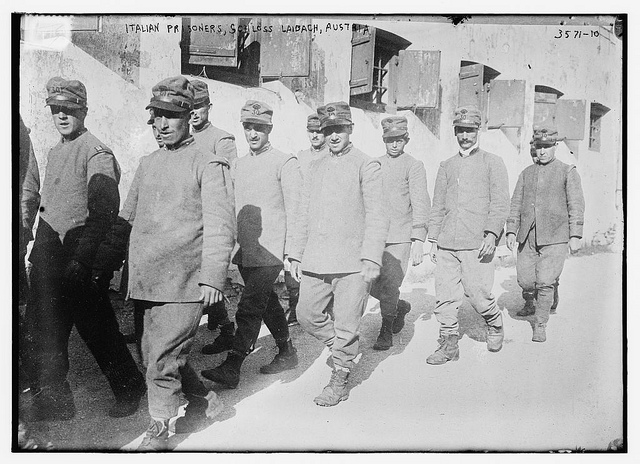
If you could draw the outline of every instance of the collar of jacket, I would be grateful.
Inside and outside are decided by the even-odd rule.
[[[200,129],[196,129],[196,128],[192,126],[192,132],[194,133],[198,133],[203,131],[207,129],[211,125],[210,121],[207,121],[204,126]]]
[[[311,151],[314,152],[319,152],[323,151],[326,147],[326,142],[325,142],[318,148],[314,148],[316,147],[311,146]]]
[[[61,142],[64,143],[68,143],[75,140],[76,139],[88,131],[87,127],[82,129],[76,132],[69,137],[68,138],[62,137],[61,138]]]
[[[472,147],[466,150],[459,150],[459,155],[464,158],[475,154],[479,148],[479,144],[477,141]]]
[[[353,143],[351,142],[349,142],[349,143],[342,151],[338,153],[334,153],[330,151],[330,155],[333,157],[340,157],[345,155],[348,154],[353,147]]]
[[[257,156],[271,149],[271,143],[269,142],[267,142],[260,150],[256,151],[250,150],[250,155],[255,156]]]
[[[179,149],[192,143],[194,140],[193,136],[189,135],[189,137],[176,144],[171,147],[164,146],[164,149],[170,151],[174,151]]]
[[[390,154],[387,152],[386,154],[389,158],[396,159],[402,156],[402,155],[406,153],[406,151],[405,153],[404,151],[399,154],[395,156]]]
[[[552,164],[557,158],[558,157],[554,157],[553,159],[548,162],[543,164],[538,161],[536,163],[537,165],[542,166],[547,166]]]

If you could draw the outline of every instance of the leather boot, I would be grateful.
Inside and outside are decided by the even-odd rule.
[[[67,381],[61,382],[63,383],[42,387],[34,395],[34,409],[30,419],[34,421],[63,421],[72,419],[75,415],[76,411],[72,392]]]
[[[240,369],[245,357],[239,353],[231,351],[223,363],[219,366],[215,368],[201,371],[202,376],[210,380],[220,384],[229,389],[235,389],[239,383],[240,377]]]
[[[349,396],[349,392],[347,386],[349,371],[341,369],[335,369],[332,373],[331,379],[328,385],[323,390],[320,395],[315,398],[314,401],[317,405],[325,407],[334,406],[338,404],[341,401],[347,400]]]
[[[290,339],[288,341],[278,344],[278,348],[279,352],[269,364],[263,366],[258,370],[263,374],[274,374],[293,369],[298,366],[298,359],[297,352]]]
[[[224,409],[224,405],[215,392],[209,391],[206,396],[185,395],[188,401],[184,416],[178,418],[175,423],[175,434],[192,433],[202,430],[207,424],[209,420],[215,418]]]
[[[393,322],[392,331],[393,335],[399,333],[403,328],[405,324],[405,317],[411,310],[411,306],[408,302],[403,300],[399,300],[397,307],[397,314]]]
[[[373,347],[374,350],[382,351],[387,350],[393,345],[392,340],[392,329],[394,322],[394,318],[383,317],[382,324],[378,338]]]
[[[220,333],[213,343],[204,345],[201,351],[203,354],[208,355],[220,353],[232,349],[235,331],[235,327],[233,322],[230,321],[220,326]]]
[[[157,420],[151,419],[150,423],[145,436],[142,442],[136,450],[140,452],[149,452],[164,451],[168,449],[169,420]]]
[[[537,342],[545,342],[546,340],[546,324],[540,323],[535,323],[533,327],[533,332],[532,341]]]
[[[450,361],[457,361],[459,358],[458,335],[446,335],[442,336],[443,342],[435,352],[427,358],[426,363],[434,365],[440,365]]]
[[[535,314],[535,305],[534,301],[535,293],[533,292],[524,292],[523,290],[522,295],[525,300],[525,304],[523,308],[515,314],[519,317],[527,317]]]
[[[487,341],[486,339],[488,351],[495,352],[500,351],[503,345],[504,335],[504,330],[502,325],[498,326],[492,326],[488,326]]]
[[[123,393],[116,397],[116,401],[108,412],[108,416],[116,418],[126,417],[133,414],[138,410],[139,404],[147,389],[145,383],[141,382],[140,384]]]

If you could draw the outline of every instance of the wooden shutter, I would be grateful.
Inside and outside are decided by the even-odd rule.
[[[480,64],[474,64],[461,67],[459,78],[459,106],[465,106],[470,105],[480,109],[482,108],[483,90],[483,81],[484,65]]]
[[[585,100],[576,100],[560,99],[557,101],[556,118],[558,136],[563,137],[568,140],[583,140],[585,132],[585,124],[586,104]]]
[[[555,128],[556,127],[557,95],[551,93],[535,92],[534,103],[534,125],[539,125],[539,126]]]
[[[231,24],[235,26],[233,30],[238,31],[238,16],[192,16],[183,18],[182,41],[183,53],[188,56],[188,64],[234,67],[238,65],[237,46],[237,33],[231,34]]]
[[[368,28],[354,28],[352,35],[351,77],[350,80],[350,95],[357,95],[371,92],[373,88],[372,86],[375,43],[375,28],[370,27]]]
[[[261,77],[308,77],[310,72],[311,31],[310,33],[311,19],[304,18],[268,17],[262,20],[262,27],[263,31],[261,37],[260,55]],[[296,33],[296,26],[299,27]]]
[[[522,127],[524,123],[525,89],[525,80],[492,80],[490,88],[488,110],[488,121],[487,125],[489,129],[493,129],[503,127]]]
[[[400,50],[396,64],[391,66],[390,84],[391,90],[391,100],[397,107],[436,108],[438,105],[440,62],[441,51],[405,50]]]

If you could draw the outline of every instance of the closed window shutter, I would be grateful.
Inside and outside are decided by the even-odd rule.
[[[187,58],[189,64],[215,66],[235,67],[238,63],[237,43],[238,29],[238,16],[192,16],[183,18],[182,41],[182,49]],[[230,33],[233,29],[236,33]]]
[[[551,93],[535,92],[534,103],[534,125],[538,125],[544,127],[556,128],[557,95]]]
[[[438,107],[440,62],[440,51],[409,50],[401,50],[396,65],[391,67],[391,85],[394,104],[399,107],[434,108]]]
[[[504,127],[522,127],[524,123],[525,90],[526,84],[524,80],[493,80],[490,87],[489,98],[488,121],[487,125],[489,129]]]
[[[351,74],[350,85],[350,95],[358,95],[371,92],[373,88],[372,84],[375,44],[375,28],[358,28],[353,30],[352,37]]]
[[[556,119],[558,136],[570,140],[583,140],[585,135],[586,104],[585,100],[561,99],[557,101]]]
[[[482,109],[483,93],[483,83],[484,65],[480,64],[474,64],[461,67],[459,78],[459,106],[474,106],[479,109]]]
[[[310,72],[311,40],[311,34],[309,30],[312,20],[305,18],[270,17],[262,20],[263,30],[261,37],[260,60],[262,77],[308,77]],[[299,29],[296,33],[296,25]]]

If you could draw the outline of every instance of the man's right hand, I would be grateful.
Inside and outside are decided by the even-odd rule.
[[[296,282],[301,282],[302,272],[300,264],[300,262],[295,260],[289,260],[290,264],[290,270],[289,272]]]
[[[511,251],[515,248],[516,240],[516,235],[512,233],[508,233],[506,237],[506,244],[509,250]]]
[[[438,247],[437,243],[433,242],[429,254],[431,261],[435,264],[437,264],[437,258],[436,254]]]

